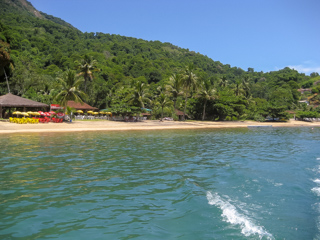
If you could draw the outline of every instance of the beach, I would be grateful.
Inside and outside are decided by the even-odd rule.
[[[72,122],[58,123],[20,124],[5,122],[0,122],[0,134],[21,133],[51,132],[61,132],[106,131],[115,131],[138,130],[157,130],[180,129],[191,129],[232,128],[255,127],[320,127],[320,122],[310,122],[290,120],[287,122],[265,122],[243,121],[184,121],[186,122],[178,121],[170,121],[148,120],[140,122],[132,122],[110,121],[105,120],[97,121],[85,121],[77,120]]]

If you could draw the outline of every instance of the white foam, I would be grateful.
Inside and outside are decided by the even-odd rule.
[[[312,181],[319,184],[320,184],[320,179],[316,179],[314,180]]]
[[[275,183],[274,186],[278,187],[284,185],[281,183]]]
[[[317,196],[320,196],[320,187],[315,187],[311,189]]]
[[[209,190],[207,193],[207,199],[209,204],[212,205],[216,206],[222,210],[222,214],[223,220],[232,224],[233,225],[239,225],[241,228],[241,233],[247,237],[249,236],[258,234],[260,239],[265,236],[268,239],[274,239],[274,237],[263,228],[263,227],[255,225],[250,218],[244,215],[239,213],[234,205],[233,205],[227,201],[222,199],[217,193],[212,194]]]
[[[320,160],[320,158],[315,159],[318,160]]]

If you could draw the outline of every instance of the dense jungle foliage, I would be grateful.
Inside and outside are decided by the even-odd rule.
[[[103,109],[107,108],[118,114],[130,114],[140,112],[142,108],[153,109],[153,118],[158,118],[163,115],[176,118],[174,108],[183,111],[192,119],[223,120],[253,119],[262,121],[267,115],[282,118],[288,117],[286,110],[319,111],[319,108],[299,104],[299,100],[306,100],[318,106],[320,99],[318,93],[320,89],[318,72],[307,76],[289,68],[271,72],[255,72],[252,67],[245,70],[215,61],[204,55],[166,43],[158,41],[150,41],[111,34],[87,32],[83,33],[61,19],[36,11],[27,0],[0,0],[0,95],[8,94],[8,87],[13,94],[48,104],[59,102],[55,96],[61,92],[59,79],[66,72],[70,70],[75,71],[77,77],[82,78],[83,82],[79,87],[86,95],[83,100],[93,106]],[[303,95],[296,90],[300,88],[313,88]]]

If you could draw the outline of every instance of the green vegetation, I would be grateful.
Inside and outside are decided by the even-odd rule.
[[[302,110],[315,111],[315,109],[307,109],[297,102],[303,98],[315,104],[319,103],[320,77],[317,72],[307,76],[289,68],[267,73],[255,72],[253,68],[245,70],[215,61],[199,53],[180,48],[169,43],[162,43],[158,41],[149,41],[100,32],[94,33],[83,33],[62,20],[35,10],[30,3],[24,0],[0,0],[0,95],[6,94],[9,86],[11,93],[48,104],[57,102],[56,94],[66,91],[57,79],[71,73],[70,69],[76,70],[74,77],[84,78],[77,86],[79,101],[84,100],[89,104],[101,109],[109,109],[116,114],[124,115],[140,113],[142,108],[153,109],[153,117],[162,118],[164,114],[169,117],[174,117],[174,109],[180,110],[187,114],[191,119],[214,120],[241,120],[245,119],[262,120],[268,115],[273,118],[286,118],[285,110]],[[308,95],[302,95],[296,90],[300,88],[312,88],[312,92]],[[88,98],[84,99],[82,93],[86,93]]]

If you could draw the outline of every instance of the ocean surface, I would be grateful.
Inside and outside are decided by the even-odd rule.
[[[320,239],[320,128],[268,128],[156,131],[100,132],[21,134],[0,135],[0,239],[191,239],[290,239],[297,240]]]

